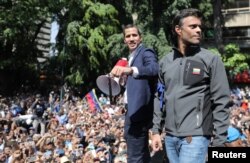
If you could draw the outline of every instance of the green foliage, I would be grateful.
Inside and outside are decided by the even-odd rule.
[[[108,55],[108,58],[111,62],[110,69],[111,67],[118,59],[123,57],[127,57],[128,51],[128,50],[125,45],[124,42],[123,38],[123,34],[121,33],[119,34],[114,34],[108,37],[107,42],[107,44],[104,50],[105,50]]]
[[[208,49],[213,52],[215,54],[220,56],[222,60],[227,71],[233,74],[236,74],[245,70],[249,69],[249,65],[248,62],[250,61],[249,54],[245,54],[241,52],[239,46],[234,44],[229,44],[225,46],[225,54],[223,55],[220,54],[218,50],[219,49],[213,48]]]
[[[36,40],[38,36],[39,31],[42,26],[51,15],[51,12],[49,12],[51,8],[42,1],[27,0],[17,1],[8,0],[0,4],[0,49],[1,47],[0,56],[0,73],[4,81],[14,81],[12,82],[6,83],[5,89],[8,91],[5,93],[11,93],[12,90],[17,89],[23,84],[31,83],[30,79],[34,84],[39,76],[37,72],[37,62],[36,58],[42,54],[37,48],[37,44]]]
[[[225,49],[225,56],[226,54],[227,58],[232,57],[234,57],[232,56],[236,53],[239,53],[240,51],[240,49],[238,45],[234,44],[229,44],[225,46],[224,51]]]
[[[97,76],[102,75],[109,67],[105,67],[109,64],[103,64],[109,62],[108,58],[108,54],[105,50],[107,45],[108,45],[107,38],[111,35],[116,33],[119,23],[116,17],[118,13],[112,5],[108,4],[98,3],[100,2],[95,3],[85,0],[87,1],[82,1],[82,8],[81,12],[83,13],[81,18],[77,17],[72,17],[67,26],[67,42],[66,47],[67,51],[66,55],[70,56],[67,61],[65,61],[70,71],[66,73],[66,81],[73,85],[77,86],[84,85],[84,87],[90,87],[94,85],[93,79],[97,79]],[[67,14],[71,15],[71,10],[67,10]]]
[[[73,83],[77,85],[80,84],[84,83],[83,79],[82,78],[81,72],[78,70],[76,72],[69,75],[65,78],[67,80],[71,83]]]
[[[144,34],[143,41],[147,47],[153,48],[156,52],[158,55],[159,60],[161,58],[167,53],[171,50],[171,47],[167,45],[167,43],[165,39],[161,40],[161,37],[158,37],[149,33],[145,35]],[[158,35],[162,34],[164,33],[161,33]]]
[[[3,71],[7,74],[11,72],[20,78],[13,81],[17,81],[22,77],[24,78],[29,75],[22,75],[29,72],[38,76],[36,71],[37,57],[42,54],[37,48],[36,40],[38,32],[48,17],[54,15],[60,26],[60,30],[57,39],[57,48],[59,52],[58,57],[51,58],[45,66],[49,75],[55,76],[56,80],[67,81],[71,86],[75,86],[84,90],[88,90],[95,86],[95,81],[97,76],[108,73],[119,58],[128,56],[128,50],[123,42],[122,27],[124,25],[133,23],[143,29],[143,43],[147,46],[153,48],[157,53],[159,59],[171,50],[171,25],[173,17],[180,9],[191,7],[200,9],[203,14],[205,27],[213,28],[213,0],[203,0],[199,1],[191,0],[170,0],[166,1],[156,0],[151,1],[117,0],[46,0],[39,1],[31,0],[14,1],[8,0],[0,4],[0,72]],[[211,49],[217,54],[221,56],[227,70],[233,70],[237,72],[247,68],[249,59],[246,54],[241,53],[238,47],[230,44],[225,47],[225,55],[220,55],[217,49]],[[226,0],[222,2],[225,7],[232,0]]]
[[[200,10],[202,13],[206,23],[207,26],[209,23],[211,27],[211,21],[208,22],[209,18],[210,18],[212,13],[213,13],[213,8],[211,0],[201,0],[200,3],[194,2],[192,3],[194,4],[191,6],[195,7],[193,5],[196,5],[197,5],[197,7],[195,6],[196,8],[200,9]]]
[[[225,46],[225,55],[223,59],[226,69],[230,70],[234,73],[242,72],[243,71],[249,69],[249,66],[247,62],[248,57],[247,59],[248,54],[241,53],[240,50],[239,46],[234,44],[229,44]]]
[[[222,57],[217,48],[209,48],[209,49],[212,53],[221,57]],[[223,60],[223,59],[222,58],[222,60]]]
[[[109,58],[111,61],[111,67],[119,58],[123,57],[127,57],[129,53],[127,48],[124,43],[123,36],[122,32],[121,34],[115,34],[109,37],[108,39],[108,43],[105,49],[106,50],[108,54],[110,54]],[[144,33],[142,37],[143,39],[142,41],[145,46],[151,48],[153,48],[156,52],[158,56],[159,59],[171,50],[171,48],[172,47],[168,46],[163,30],[161,30],[157,36],[154,35],[150,33]]]

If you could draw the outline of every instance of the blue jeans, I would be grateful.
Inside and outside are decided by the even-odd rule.
[[[210,139],[208,137],[200,136],[192,136],[192,138],[190,142],[188,142],[186,137],[178,137],[167,135],[165,138],[165,146],[168,158],[170,163],[205,163],[209,144],[210,143]]]

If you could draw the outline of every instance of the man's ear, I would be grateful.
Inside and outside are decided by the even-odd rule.
[[[176,25],[174,31],[175,29],[176,34],[179,35],[180,35],[181,31],[181,27],[178,25]]]

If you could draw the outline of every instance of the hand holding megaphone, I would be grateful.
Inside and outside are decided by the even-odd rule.
[[[98,87],[104,94],[115,96],[119,94],[121,89],[120,86],[125,84],[125,81],[126,75],[132,74],[133,72],[132,68],[128,67],[127,68],[128,62],[126,58],[123,58],[119,60],[109,74],[99,76],[96,81]]]
[[[114,65],[116,66],[112,69],[110,74],[116,77],[121,77],[123,75],[131,75],[133,73],[133,69],[130,67],[119,65]]]
[[[114,78],[118,77],[119,78],[118,83],[123,86],[125,85],[127,77],[127,75],[129,75],[133,73],[133,69],[130,67],[128,67],[128,62],[126,58],[123,58],[119,60],[111,71],[110,75],[116,77]]]
[[[112,75],[115,77],[121,77],[123,75],[129,75],[133,73],[133,69],[131,67],[127,67],[119,66],[116,65],[116,67],[115,65],[111,72],[111,76]]]

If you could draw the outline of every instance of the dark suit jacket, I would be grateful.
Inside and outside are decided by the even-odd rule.
[[[146,48],[142,45],[136,49],[136,53],[131,63],[130,67],[137,67],[138,71],[139,71],[139,75],[135,78],[133,76],[129,76],[127,80],[127,84],[126,86],[127,92],[128,108],[127,115],[126,115],[130,122],[128,123],[139,122],[147,122],[152,121],[153,113],[153,99],[154,93],[157,88],[157,86],[158,64],[157,57],[153,49]]]

